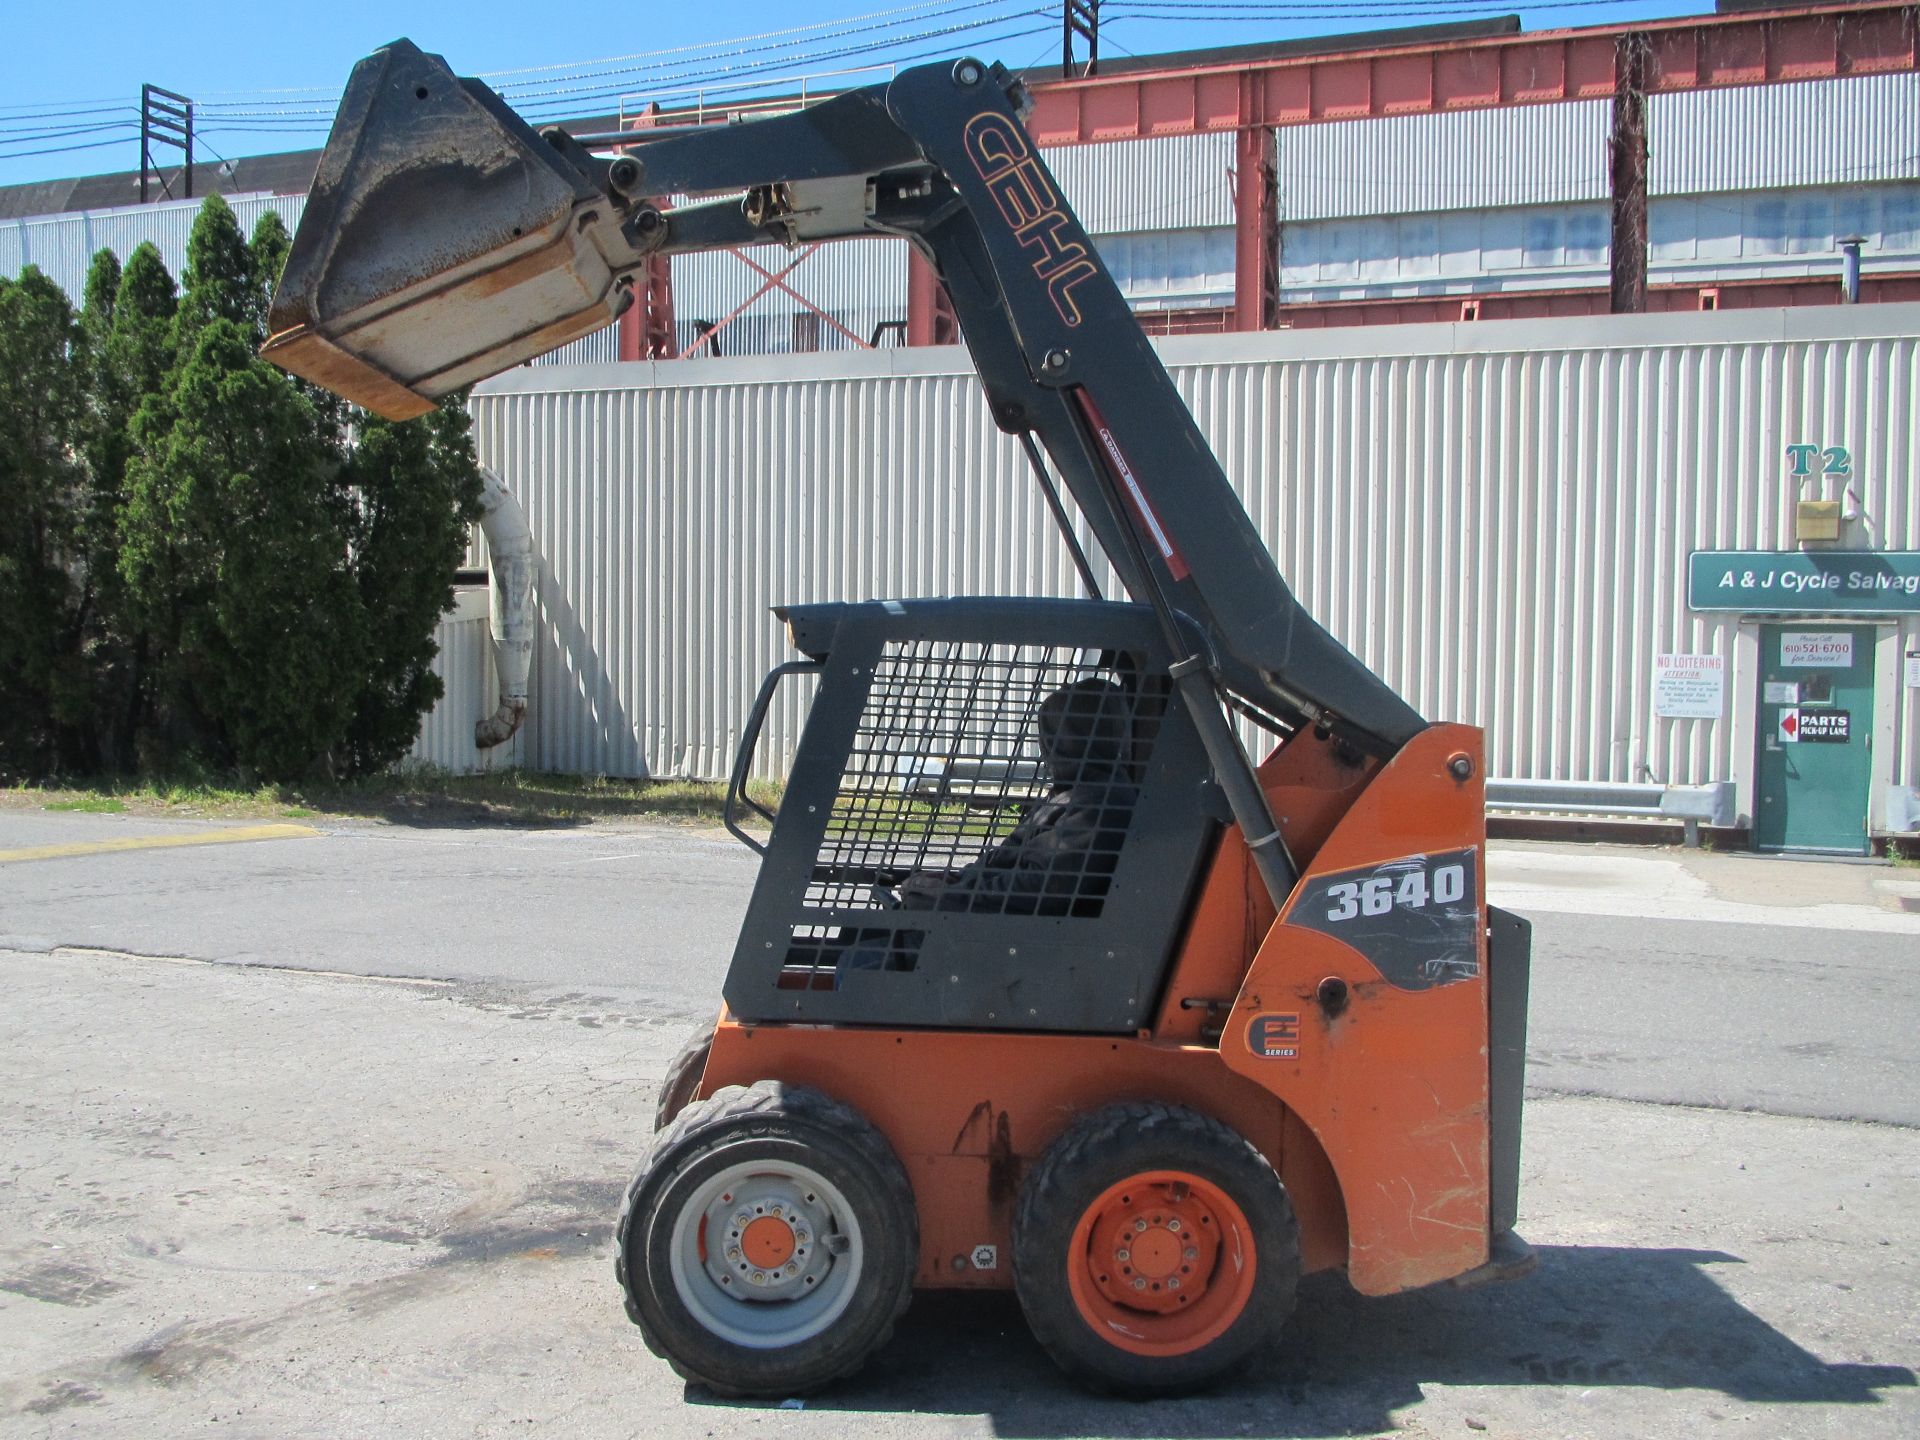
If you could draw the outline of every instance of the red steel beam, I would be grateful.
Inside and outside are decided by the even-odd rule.
[[[1649,48],[1647,94],[1920,70],[1920,7],[1908,0],[1858,0],[1789,10],[1690,17],[1584,29],[1383,46],[1379,49],[1036,84],[1027,129],[1041,145],[1064,145],[1382,116],[1609,98],[1616,92],[1616,53],[1623,35],[1644,36]]]

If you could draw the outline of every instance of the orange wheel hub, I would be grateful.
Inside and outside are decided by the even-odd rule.
[[[740,1247],[746,1258],[754,1265],[765,1270],[774,1270],[786,1264],[796,1250],[795,1236],[790,1225],[783,1219],[772,1216],[761,1216],[748,1223],[741,1236]]]
[[[1104,1191],[1084,1212],[1072,1236],[1068,1259],[1068,1286],[1081,1316],[1112,1345],[1142,1356],[1173,1356],[1198,1350],[1225,1332],[1245,1309],[1255,1278],[1255,1248],[1250,1227],[1242,1210],[1224,1191],[1195,1174],[1157,1170],[1130,1177]]]

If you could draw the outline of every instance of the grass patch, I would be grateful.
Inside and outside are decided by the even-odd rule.
[[[0,789],[0,805],[71,811],[223,818],[359,818],[416,824],[572,825],[631,820],[710,826],[722,823],[723,784],[682,780],[630,780],[506,770],[467,777],[416,767],[351,782],[247,788],[227,779],[201,776],[109,778]],[[778,807],[781,786],[755,783],[750,794],[769,809]]]

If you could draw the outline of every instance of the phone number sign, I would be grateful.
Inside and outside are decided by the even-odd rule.
[[[1920,614],[1920,552],[1827,551],[1823,552],[1695,551],[1688,556],[1688,604],[1695,611],[1736,611],[1745,613],[1866,614],[1883,615]]]

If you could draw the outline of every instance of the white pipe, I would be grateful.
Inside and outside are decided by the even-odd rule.
[[[501,700],[495,714],[475,724],[475,747],[485,749],[504,743],[518,732],[528,705],[528,683],[533,647],[536,563],[532,538],[523,509],[494,473],[482,467],[482,528],[488,545],[492,582],[491,628]]]

